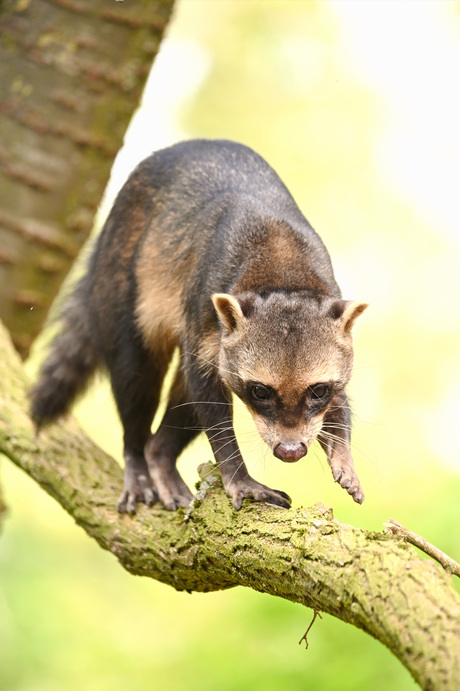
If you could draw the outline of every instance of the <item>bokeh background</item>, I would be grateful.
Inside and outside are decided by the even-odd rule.
[[[244,411],[236,411],[243,449],[255,477],[289,492],[296,507],[319,502],[332,506],[337,519],[377,531],[389,516],[396,518],[460,560],[460,456],[459,452],[460,378],[460,210],[460,2],[408,0],[362,2],[351,0],[178,0],[176,14],[117,162],[100,215],[101,222],[116,192],[135,163],[156,148],[193,136],[234,138],[248,144],[265,157],[284,179],[303,211],[328,246],[344,297],[369,301],[372,305],[357,324],[355,335],[356,366],[350,389],[354,410],[354,457],[367,497],[359,507],[333,481],[320,449],[293,466],[281,465],[261,445]],[[11,464],[2,462],[2,482],[11,511],[0,539],[0,691],[104,691],[161,689],[167,691],[318,689],[324,691],[385,690],[404,691],[416,687],[410,676],[385,648],[358,630],[326,616],[310,631],[308,651],[297,645],[312,615],[300,606],[241,589],[207,595],[178,593],[162,584],[128,575],[75,525],[45,493]],[[120,459],[121,433],[107,385],[100,382],[77,407],[76,416],[103,447]],[[196,480],[196,464],[211,457],[204,438],[187,450],[180,467],[191,486]],[[29,367],[32,373],[41,355],[39,343]]]

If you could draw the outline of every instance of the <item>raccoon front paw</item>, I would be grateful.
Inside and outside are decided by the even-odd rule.
[[[360,482],[353,468],[348,465],[343,465],[337,464],[337,466],[332,468],[333,477],[335,481],[339,483],[341,487],[347,491],[356,503],[362,504],[365,498]]]
[[[249,477],[244,480],[236,481],[232,482],[225,490],[232,500],[233,506],[237,511],[241,508],[243,500],[247,498],[251,498],[255,501],[261,502],[265,502],[289,509],[291,505],[291,499],[286,493],[280,490],[274,490],[264,485]]]

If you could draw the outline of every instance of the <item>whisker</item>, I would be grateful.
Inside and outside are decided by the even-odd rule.
[[[231,434],[225,436],[221,436],[220,433],[216,433],[216,434],[212,436],[208,436],[208,441],[213,441],[220,440],[224,441],[227,440],[236,439],[234,432],[230,427],[229,430],[225,430],[227,431],[231,431]]]
[[[222,445],[220,446],[219,447],[218,451],[221,452],[225,447],[234,442],[236,442],[236,439],[234,435],[230,436],[225,438],[228,440]],[[238,447],[235,452],[232,453],[240,453],[240,449]]]
[[[233,425],[229,422],[224,426],[221,427],[217,426],[213,426],[204,430],[210,441],[216,438],[221,434],[223,434],[227,432],[234,431]]]
[[[221,462],[217,464],[219,470],[227,463],[229,462],[239,455],[240,453],[239,449],[235,449],[230,455]],[[244,464],[244,462],[242,458],[240,463],[237,467],[234,474],[231,479],[232,480],[237,472]],[[213,471],[210,471],[210,472],[204,475],[202,479],[206,479],[211,473]]]
[[[207,431],[211,431],[215,429],[218,429],[220,425],[223,429],[233,425],[233,422],[231,418],[225,418],[223,419],[218,421],[212,425],[210,426],[206,426],[204,429]]]
[[[332,433],[324,432],[322,429],[317,436],[317,440],[321,441],[322,438],[325,441],[332,441],[332,442],[336,441],[342,444],[348,445],[355,455],[355,452],[359,454],[371,463],[371,459],[358,447],[354,444]]]
[[[175,410],[179,408],[191,405],[195,406],[196,405],[216,405],[231,406],[233,402],[210,401],[189,401],[170,407],[169,410]]]
[[[188,355],[197,359],[201,360],[210,366],[219,371],[223,371],[227,373],[232,375],[236,375],[238,373],[235,371],[233,371],[223,368],[216,363],[209,360],[197,353],[194,353],[190,351],[183,351],[183,355]]]
[[[325,434],[333,434],[327,430],[331,429],[343,430],[351,434],[352,430],[351,426],[342,425],[336,424],[327,424],[325,425],[324,425],[321,431]],[[357,437],[361,437],[363,436],[356,432],[356,429],[353,429],[353,435],[355,438]]]
[[[160,426],[169,429],[182,430],[193,431],[202,432],[203,428],[200,426],[193,427],[189,426],[173,425],[166,424],[162,422]]]
[[[213,362],[212,361],[205,358],[201,355],[197,353],[193,353],[192,351],[182,351],[182,355],[187,355],[195,358],[201,360],[212,367],[216,369],[218,369],[218,367],[217,363]]]
[[[234,478],[238,472],[244,464],[244,462],[242,458],[240,464],[238,464],[231,478],[230,482],[232,482]],[[233,459],[234,455],[233,453],[226,461]]]
[[[351,425],[349,425],[338,423],[325,423],[322,428],[323,430],[334,429],[340,430],[351,431]]]

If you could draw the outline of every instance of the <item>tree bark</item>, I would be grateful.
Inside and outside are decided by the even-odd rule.
[[[138,104],[154,57],[172,10],[174,0],[139,0],[121,3],[110,0],[3,0],[0,4],[0,286],[0,317],[10,330],[16,349],[25,357],[34,338],[41,329],[50,306],[62,282],[93,226],[94,216],[107,183],[112,165],[134,110]]]
[[[236,512],[223,491],[218,474],[210,463],[200,468],[203,481],[192,508],[171,513],[161,508],[142,507],[135,517],[117,515],[115,504],[122,487],[122,469],[83,433],[72,418],[46,429],[37,438],[27,412],[27,379],[5,329],[0,328],[0,451],[28,473],[72,515],[78,524],[104,548],[112,552],[129,572],[157,579],[179,590],[206,592],[241,585],[297,602],[339,618],[362,629],[382,642],[400,659],[423,689],[436,691],[460,689],[460,600],[449,577],[438,564],[419,557],[412,547],[396,536],[360,530],[334,520],[331,510],[319,504],[307,509],[289,510],[253,503]]]

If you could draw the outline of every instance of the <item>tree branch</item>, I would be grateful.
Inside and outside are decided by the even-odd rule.
[[[402,661],[422,688],[436,690],[460,688],[460,599],[444,571],[436,563],[420,559],[413,549],[400,537],[360,530],[335,520],[331,510],[319,505],[306,509],[285,510],[272,506],[252,503],[236,513],[223,491],[216,468],[208,464],[200,469],[206,479],[194,504],[188,511],[168,512],[161,508],[142,507],[135,518],[118,515],[114,507],[122,485],[121,468],[85,435],[72,419],[47,429],[37,439],[27,412],[26,375],[5,331],[0,327],[0,382],[0,451],[28,473],[72,515],[78,524],[104,548],[114,553],[125,568],[132,573],[152,577],[181,590],[210,591],[241,585],[297,602],[355,625],[381,641]]]
[[[460,564],[424,538],[424,537],[412,531],[393,518],[389,518],[384,525],[386,532],[401,536],[411,544],[418,548],[426,554],[440,563],[447,572],[460,578]]]

